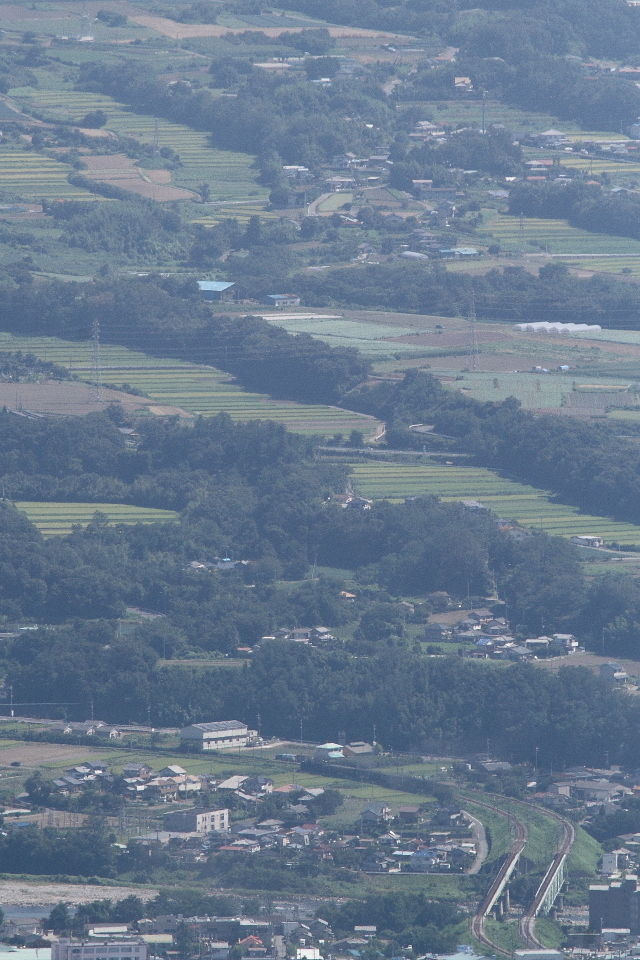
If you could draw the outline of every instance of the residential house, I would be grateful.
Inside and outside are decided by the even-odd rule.
[[[380,822],[392,820],[392,812],[390,807],[385,803],[381,801],[371,801],[360,814],[360,819],[364,821],[375,822]]]
[[[314,760],[324,760],[343,759],[345,755],[344,754],[342,745],[329,742],[318,746],[317,746],[314,753]]]
[[[182,833],[197,833],[202,834],[214,831],[221,832],[228,830],[229,824],[229,809],[224,809],[206,811],[186,810],[171,812],[163,815],[163,828],[168,831]]]
[[[409,806],[403,806],[398,808],[398,818],[401,824],[413,825],[419,823],[419,806],[415,805],[411,805]]]
[[[343,755],[346,757],[353,757],[366,754],[369,754],[373,752],[373,746],[365,742],[359,741],[357,742],[353,742],[343,747]]]
[[[151,767],[144,763],[130,762],[125,765],[123,772],[124,778],[138,778],[147,779],[154,775]]]
[[[620,665],[614,662],[608,662],[608,663],[600,665],[600,677],[612,684],[624,684],[628,679],[628,674]]]
[[[266,298],[266,303],[279,309],[291,308],[300,305],[300,296],[289,293],[284,294],[278,294],[268,295]]]

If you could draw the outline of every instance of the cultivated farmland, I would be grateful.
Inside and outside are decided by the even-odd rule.
[[[353,463],[353,489],[362,495],[376,499],[402,499],[408,497],[431,495],[446,501],[477,500],[498,516],[555,535],[566,537],[583,534],[602,536],[608,542],[640,546],[640,526],[624,523],[580,513],[577,508],[553,502],[552,495],[535,488],[502,477],[492,471],[482,468],[432,464],[368,463]]]
[[[108,113],[107,128],[120,136],[130,136],[146,143],[153,143],[157,129],[159,147],[169,146],[180,155],[182,166],[171,173],[173,186],[194,190],[203,182],[209,182],[212,200],[265,200],[269,191],[255,183],[255,172],[252,168],[253,158],[246,154],[217,150],[210,147],[207,134],[170,121],[134,113],[127,106],[101,94],[81,92],[70,89],[57,90],[26,87],[12,90],[12,98],[18,106],[28,107],[53,120],[79,122],[86,113],[99,109]],[[70,170],[66,165],[57,164],[67,177]],[[34,188],[31,194],[37,197],[42,193]],[[34,159],[42,162],[42,158],[34,154]]]
[[[0,181],[3,191],[11,195],[29,200],[50,199],[63,199],[67,200],[90,199],[91,195],[88,191],[70,185],[67,178],[72,168],[55,160],[6,141],[0,141]]]
[[[374,418],[329,406],[299,404],[292,401],[275,401],[264,395],[247,392],[235,384],[231,376],[212,367],[155,358],[119,346],[103,345],[101,349],[102,382],[131,386],[144,392],[154,403],[149,404],[150,413],[167,414],[167,406],[180,408],[190,413],[211,416],[224,411],[236,420],[270,420],[281,423],[293,431],[309,434],[331,434],[359,429],[369,435],[379,424]],[[0,332],[0,349],[12,351],[23,350],[66,367],[83,379],[91,380],[92,360],[92,344],[88,342],[72,342],[51,338],[23,338]]]
[[[596,234],[571,226],[564,220],[525,217],[523,221],[522,241],[527,251],[539,250],[555,254],[580,254],[640,256],[640,241],[627,238],[608,236],[604,234]],[[486,228],[479,231],[479,235],[486,238],[488,243],[491,236],[499,241],[504,250],[515,251],[521,248],[520,227],[519,217],[484,210]],[[585,261],[584,267],[589,270],[589,264]]]
[[[16,508],[26,514],[29,519],[45,536],[70,534],[74,524],[85,525],[90,522],[96,512],[104,514],[110,522],[127,524],[167,522],[178,519],[178,515],[171,511],[120,504],[104,503],[86,503],[29,502],[21,501],[15,503]]]
[[[346,319],[341,316],[306,315],[294,316],[264,315],[264,319],[291,332],[298,333],[307,333],[334,346],[354,347],[360,350],[364,356],[378,359],[385,356],[407,353],[429,354],[433,351],[424,348],[421,344],[395,342],[397,338],[422,336],[424,329],[420,317],[415,326],[398,326],[376,321]]]

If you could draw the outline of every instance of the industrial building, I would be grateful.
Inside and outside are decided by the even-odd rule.
[[[191,833],[208,833],[214,831],[227,831],[229,827],[229,812],[227,808],[208,811],[185,810],[166,813],[163,817],[163,829],[168,832]]]
[[[628,928],[634,935],[640,932],[640,890],[638,886],[638,878],[634,875],[628,875],[624,880],[616,881],[606,884],[589,886],[589,930],[598,932],[605,928]]]
[[[213,750],[243,747],[258,736],[257,731],[249,730],[247,725],[235,720],[222,721],[194,724],[182,729],[180,733],[181,740],[187,742],[194,742],[200,744],[202,750]]]

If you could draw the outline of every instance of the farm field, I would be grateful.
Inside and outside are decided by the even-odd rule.
[[[573,255],[578,254],[640,256],[640,241],[603,234],[596,234],[571,226],[564,220],[525,217],[523,221],[523,232],[522,239],[525,251],[536,249],[549,253]],[[478,234],[487,240],[491,237],[500,242],[505,251],[515,251],[521,248],[519,217],[484,209],[485,225]],[[583,266],[589,270],[588,263],[584,262]]]
[[[30,521],[46,536],[70,534],[74,524],[88,524],[97,511],[107,516],[110,522],[129,524],[166,522],[178,519],[178,514],[172,511],[120,504],[104,503],[79,503],[31,502],[19,501],[15,503],[17,509],[25,513]]]
[[[263,316],[270,322],[293,333],[307,333],[334,346],[353,347],[358,349],[367,357],[374,359],[384,355],[408,352],[424,355],[431,352],[419,344],[393,342],[396,338],[422,336],[423,330],[421,323],[423,318],[419,318],[415,326],[398,326],[384,323],[383,320],[356,321],[339,316],[325,317],[319,314],[311,317],[303,315],[299,317],[288,316],[282,317],[271,314]]]
[[[157,119],[158,147],[168,146],[180,155],[182,167],[171,172],[173,186],[194,190],[203,182],[209,182],[212,200],[266,200],[269,191],[255,182],[255,172],[252,168],[253,159],[250,155],[213,149],[209,144],[207,134],[164,119]],[[127,106],[101,94],[76,91],[72,89],[49,89],[26,87],[11,90],[11,99],[19,107],[28,107],[52,119],[79,122],[88,111],[103,109],[108,117],[106,128],[121,136],[130,136],[151,144],[155,139],[156,121],[154,117],[134,113]],[[57,164],[64,172],[65,179],[71,169],[66,165]],[[36,153],[35,159],[43,161]]]
[[[567,537],[584,534],[602,536],[606,541],[629,545],[640,545],[640,526],[580,513],[577,508],[554,502],[551,495],[528,485],[504,478],[489,470],[475,467],[438,465],[426,463],[414,464],[378,463],[351,463],[353,488],[361,495],[375,499],[399,500],[408,497],[432,495],[446,501],[477,500],[499,517],[555,535]]]
[[[353,193],[346,191],[340,191],[331,194],[317,206],[317,212],[323,214],[337,212],[344,204],[351,204],[353,200]]]
[[[611,274],[626,274],[635,277],[640,276],[640,259],[637,255],[629,256],[588,256],[573,260],[563,256],[563,262],[569,267],[582,271]]]
[[[123,347],[105,344],[101,346],[102,383],[127,384],[141,390],[161,406],[178,407],[190,413],[211,416],[224,411],[237,420],[274,420],[297,432],[309,434],[330,434],[360,429],[366,433],[373,432],[379,424],[374,418],[328,406],[305,405],[290,401],[275,401],[264,395],[246,392],[234,383],[230,375],[211,367],[159,359]],[[92,344],[88,342],[72,342],[49,338],[24,338],[0,332],[0,349],[27,352],[64,366],[81,377],[90,379],[92,366]]]
[[[93,198],[89,192],[81,188],[72,186],[67,178],[73,168],[50,158],[5,141],[0,143],[0,183],[4,193],[30,200],[51,199],[80,200]]]

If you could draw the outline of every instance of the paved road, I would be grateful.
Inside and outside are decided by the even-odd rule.
[[[471,823],[473,835],[476,845],[477,852],[475,861],[473,865],[468,871],[468,875],[475,875],[479,872],[488,855],[489,849],[486,834],[486,830],[481,821],[474,817],[467,811],[463,811]]]

